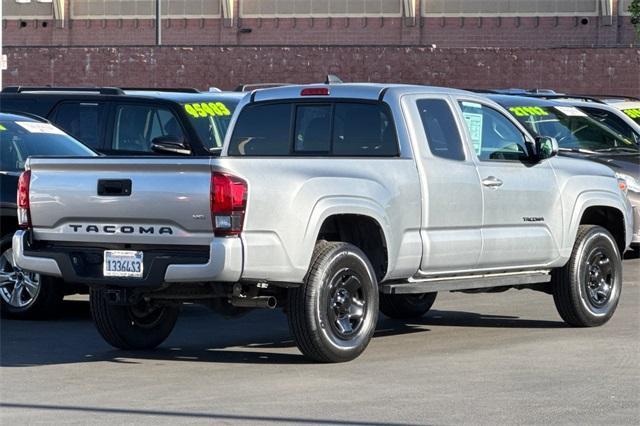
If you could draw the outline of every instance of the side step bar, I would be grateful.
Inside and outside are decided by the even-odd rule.
[[[551,281],[550,270],[538,270],[534,271],[495,273],[442,277],[418,278],[411,278],[405,282],[392,282],[382,284],[381,289],[384,294],[410,294],[443,291],[452,291],[478,289],[506,286],[522,285],[546,283]]]

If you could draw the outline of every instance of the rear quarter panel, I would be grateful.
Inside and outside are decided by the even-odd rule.
[[[387,278],[413,275],[418,268],[421,255],[419,228],[421,211],[419,182],[415,165],[412,159],[399,158],[274,158],[227,157],[214,160],[216,165],[248,181],[247,213],[242,235],[245,254],[243,278],[248,279],[293,282],[302,282],[310,263],[314,245],[323,222],[328,217],[335,214],[356,214],[369,216],[379,223],[385,235],[389,261]]]

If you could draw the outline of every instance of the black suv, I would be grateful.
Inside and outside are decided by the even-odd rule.
[[[128,89],[108,87],[98,88],[14,87],[7,87],[0,92],[0,110],[6,112],[23,112],[37,115],[45,118],[98,152],[109,155],[148,155],[156,153],[191,155],[210,155],[219,152],[233,112],[245,93],[229,92],[201,92],[195,89]]]
[[[30,116],[0,113],[0,310],[3,316],[11,316],[17,318],[31,318],[55,313],[64,295],[80,292],[86,292],[86,288],[75,285],[61,283],[55,278],[43,276],[13,266],[12,235],[18,228],[17,205],[17,193],[18,181],[27,159],[32,156],[97,156],[95,152],[43,119]]]

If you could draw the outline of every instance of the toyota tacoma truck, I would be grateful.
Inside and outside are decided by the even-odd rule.
[[[331,84],[271,88],[248,93],[234,112],[220,157],[31,158],[18,184],[19,229],[13,239],[14,258],[19,267],[90,286],[90,308],[100,334],[113,346],[126,349],[150,349],[162,343],[172,331],[182,302],[199,302],[231,315],[256,307],[284,307],[296,343],[303,354],[317,362],[348,362],[363,352],[372,337],[380,311],[391,318],[416,318],[428,312],[439,291],[496,292],[511,288],[539,290],[551,294],[561,318],[574,327],[602,326],[614,314],[622,288],[621,254],[631,242],[633,212],[612,169],[593,162],[556,156],[559,147],[553,138],[534,137],[502,107],[481,95],[449,89],[407,85]]]

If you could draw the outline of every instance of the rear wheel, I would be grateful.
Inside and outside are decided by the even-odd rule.
[[[122,349],[152,349],[164,342],[174,328],[178,315],[179,307],[166,305],[158,306],[153,306],[143,301],[135,305],[127,306],[110,304],[103,289],[90,289],[90,303],[92,316],[99,332],[106,341],[113,346]]]
[[[380,311],[389,318],[398,319],[412,319],[421,317],[429,311],[436,299],[437,291],[432,293],[410,294],[380,294]]]
[[[305,281],[300,287],[289,290],[288,302],[288,317],[291,331],[298,346],[302,353],[309,358],[321,362],[341,362],[353,360],[363,352],[374,333],[378,314],[378,292],[376,276],[372,266],[364,253],[359,249],[351,244],[339,242],[319,242],[314,251],[311,266]]]
[[[554,272],[553,279],[554,302],[560,315],[567,324],[579,327],[589,327],[602,325],[608,321],[616,310],[621,292],[622,280],[622,263],[620,254],[614,239],[608,231],[600,226],[588,225],[583,225],[579,228],[572,254],[568,264],[559,270]]]
[[[0,301],[2,316],[17,319],[31,319],[46,318],[57,313],[64,295],[60,280],[50,277],[42,276],[36,273],[23,270],[13,265],[13,251],[9,241],[2,245],[0,257]]]

